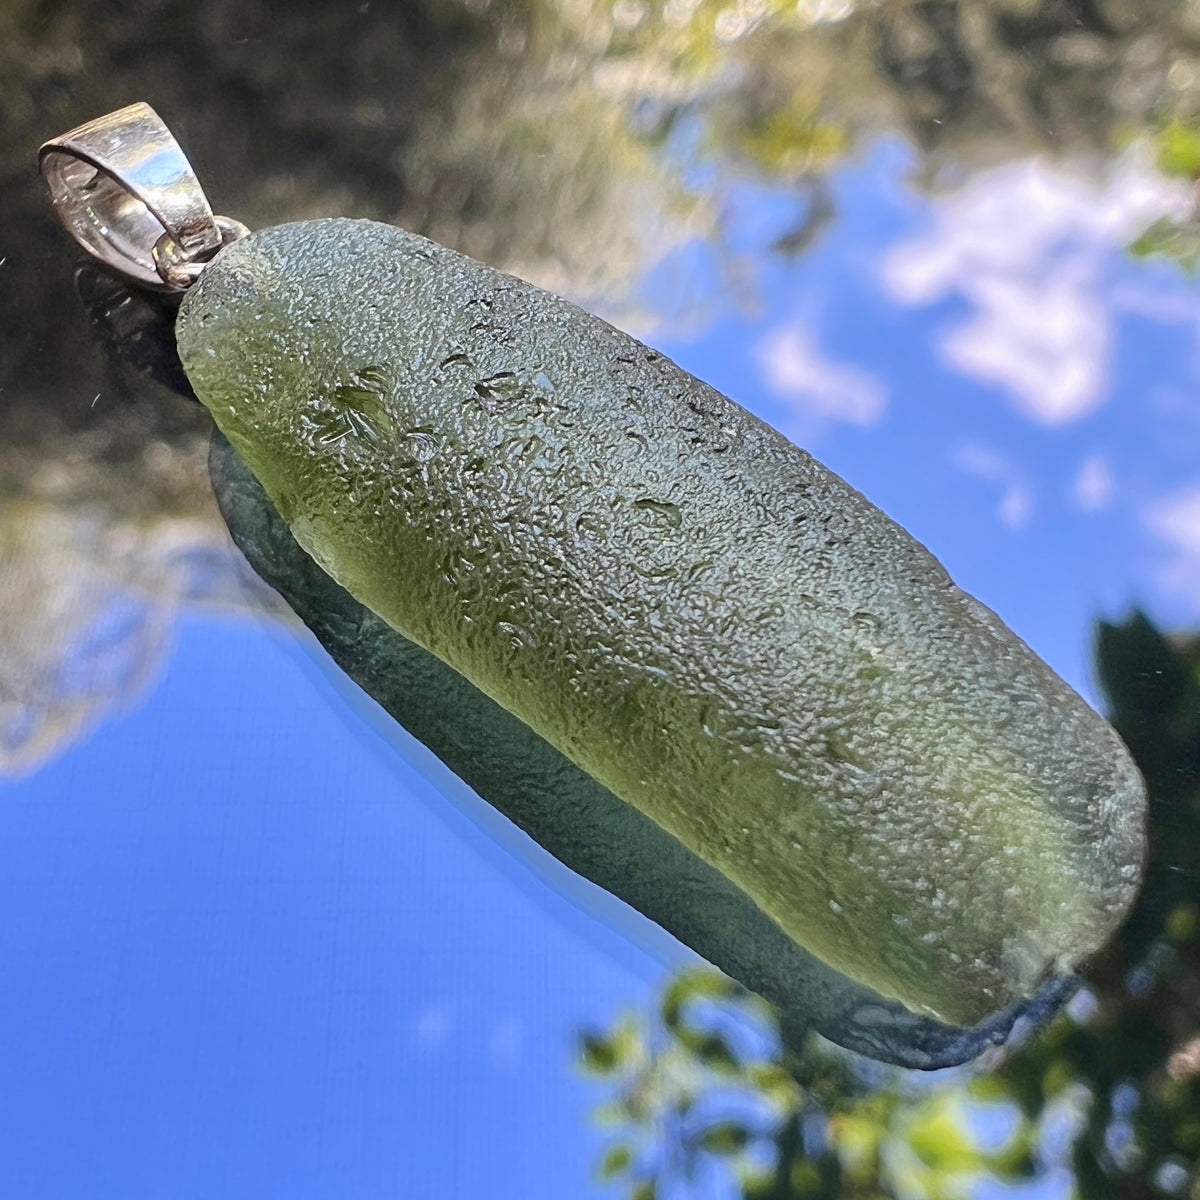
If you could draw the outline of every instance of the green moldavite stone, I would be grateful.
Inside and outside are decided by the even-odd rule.
[[[311,557],[362,604],[457,671],[742,889],[790,938],[848,976],[939,1020],[969,1026],[1100,948],[1130,905],[1140,880],[1145,810],[1143,782],[1114,731],[988,610],[958,589],[928,552],[850,486],[752,415],[645,346],[563,300],[413,235],[368,221],[320,220],[267,229],[226,248],[185,298],[177,325],[180,354],[195,390]]]

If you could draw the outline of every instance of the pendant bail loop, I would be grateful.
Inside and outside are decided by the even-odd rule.
[[[144,286],[173,291],[184,291],[198,276],[205,263],[226,244],[249,232],[241,223],[215,216],[186,156],[164,122],[148,104],[139,102],[85,123],[42,145],[38,156],[59,219],[76,240],[104,264]]]

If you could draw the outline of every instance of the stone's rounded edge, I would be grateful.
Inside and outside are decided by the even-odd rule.
[[[630,882],[643,891],[635,897],[597,869],[615,861],[614,847],[596,842],[575,843],[574,853],[554,852],[563,865],[625,900],[637,899],[650,919],[685,941],[717,967],[775,1004],[785,1047],[794,1054],[802,1053],[812,1031],[852,1052],[907,1069],[936,1070],[965,1064],[1051,1016],[1079,985],[1077,976],[1049,979],[1036,994],[991,1015],[972,1028],[946,1025],[913,1013],[839,973],[804,950],[789,958],[772,951],[781,932],[743,896],[747,927],[717,926],[717,936],[692,936],[700,926],[679,909],[677,897],[683,894],[698,904],[696,887],[658,889],[676,896],[658,909],[644,902],[649,860],[678,867],[680,876],[692,882],[710,868],[685,862],[688,852],[655,825],[649,839],[623,837],[618,852],[624,862],[644,840],[646,862],[630,862]],[[396,679],[379,680],[379,663],[389,657],[382,646],[369,653],[362,642],[366,610],[307,558],[245,464],[218,430],[210,448],[209,468],[220,508],[235,541],[257,573],[280,592],[341,668],[403,727],[405,712],[388,699],[396,689]],[[546,802],[527,792],[521,806],[499,801],[482,779],[455,771],[519,827],[536,839],[536,821],[546,816]],[[431,739],[431,747],[453,770],[460,765]],[[764,945],[754,964],[746,958],[748,941]],[[400,634],[385,630],[383,636],[398,647],[404,644]],[[714,880],[713,889],[729,889],[728,881]],[[326,621],[329,612],[342,614],[341,621]],[[809,973],[797,980],[796,964]],[[463,680],[462,692],[470,699],[472,693]],[[475,694],[476,703],[491,703]]]
[[[368,218],[322,217],[278,224],[249,232],[220,249],[183,296],[180,311],[180,327],[185,330],[196,323],[195,314],[207,305],[218,307],[255,288],[270,292],[276,282],[270,272],[282,268],[304,279],[310,272],[305,262],[322,271],[326,262],[340,265],[347,254],[369,260],[373,252],[386,246],[391,254],[397,252],[425,263],[441,261],[458,269],[487,271],[496,281],[519,288],[523,294],[560,306],[563,314],[576,314],[632,342],[636,340],[608,322],[558,294],[408,230]]]
[[[1105,825],[1117,831],[1110,840],[1110,858],[1123,882],[1111,910],[1115,927],[1120,925],[1133,909],[1145,880],[1149,857],[1149,795],[1146,780],[1120,735],[1112,728],[1115,751],[1112,761],[1114,775],[1121,773],[1108,793],[1109,803],[1105,813]]]
[[[1098,885],[1093,891],[1094,909],[1098,919],[1095,935],[1087,945],[1080,944],[1069,954],[1058,957],[1051,965],[1055,975],[1071,977],[1107,945],[1135,907],[1145,880],[1149,851],[1149,794],[1144,776],[1123,740],[1100,713],[1095,717],[1107,734],[1110,749],[1105,759],[1107,770],[1099,776],[1095,807],[1087,816],[1100,835],[1091,843],[1101,868],[1096,875]]]
[[[214,318],[219,326],[222,309],[234,310],[247,289],[269,293],[276,281],[276,268],[292,269],[299,277],[311,280],[321,272],[301,265],[343,258],[349,253],[367,255],[375,248],[389,245],[407,256],[411,253],[429,262],[440,259],[450,264],[470,264],[499,278],[502,274],[406,231],[369,221],[329,218],[269,228],[231,248],[200,281],[184,321],[190,321],[190,309]],[[1125,911],[1137,892],[1137,879],[1108,880],[1105,886],[1107,903],[1103,934],[1097,921],[1095,936],[1085,947],[1082,939],[1056,962],[1038,962],[1028,973],[1022,989],[1048,966],[1071,967],[1099,947],[1117,923],[1112,913]],[[1115,847],[1123,840],[1111,821],[1105,831],[1107,844],[1116,860],[1123,854]],[[960,1010],[961,1015],[972,1017],[983,1007],[979,1005],[971,1012]],[[1139,794],[1138,783],[1130,783],[1130,796]],[[1118,822],[1121,831],[1127,834],[1131,822]],[[570,303],[552,296],[558,305],[565,307]],[[518,281],[533,294],[540,291]],[[1021,995],[1014,987],[1007,996]],[[187,324],[180,343],[186,342]],[[1114,768],[1114,779],[1121,773]]]
[[[176,324],[176,344],[187,375],[206,373],[202,342],[215,331],[209,325],[220,322],[223,316],[234,315],[235,306],[261,296],[287,300],[280,292],[289,285],[284,275],[308,273],[299,267],[306,261],[318,267],[331,256],[336,260],[344,254],[348,243],[358,252],[367,252],[370,240],[382,240],[424,257],[439,254],[459,255],[422,236],[396,227],[364,218],[322,217],[273,225],[247,233],[221,248],[182,296]]]
[[[1079,975],[1058,975],[1046,981],[1033,996],[1014,1002],[970,1027],[943,1024],[912,1013],[893,1002],[869,1000],[829,1023],[815,1022],[813,1028],[826,1039],[854,1053],[906,1069],[930,1071],[966,1065],[989,1052],[1019,1039],[1054,1016],[1082,984]]]
[[[459,260],[465,257],[423,236],[398,227],[364,218],[322,217],[278,224],[252,231],[222,247],[208,263],[205,270],[183,300],[185,306],[204,291],[213,291],[221,277],[244,266],[242,261],[252,255],[261,255],[287,264],[293,269],[307,259],[319,266],[332,254],[337,260],[345,250],[347,242],[353,242],[356,249],[365,253],[371,248],[369,239],[401,245],[424,256],[449,255]]]

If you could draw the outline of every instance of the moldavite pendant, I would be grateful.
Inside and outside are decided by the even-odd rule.
[[[466,688],[567,769],[579,795],[637,815],[621,834],[671,849],[672,873],[652,916],[803,1023],[806,1008],[859,1047],[924,1066],[967,1056],[1013,1019],[1023,1002],[1101,947],[1131,904],[1140,879],[1145,801],[1141,779],[1115,733],[990,612],[957,589],[928,552],[832,473],[732,402],[627,336],[558,298],[404,231],[364,221],[313,220],[250,234],[212,213],[174,140],[144,104],[105,117],[43,147],[43,165],[64,222],[92,252],[139,281],[185,291],[176,333],[190,383],[295,539],[334,591],[309,583],[291,599],[314,627],[321,622],[314,596],[358,606],[381,646],[391,637],[437,664],[439,688]],[[505,812],[518,807],[550,847],[573,810],[521,792],[508,767]],[[462,706],[446,706],[426,740],[452,746]],[[866,1031],[890,1023],[915,1034],[891,1053]],[[622,894],[622,883],[574,851],[561,857]],[[975,1041],[927,1033],[941,1025],[980,1027]],[[486,799],[491,776],[468,765],[463,772]],[[334,657],[352,657],[354,646],[326,637]],[[704,921],[706,903],[737,919]],[[847,981],[830,1008],[829,980]]]

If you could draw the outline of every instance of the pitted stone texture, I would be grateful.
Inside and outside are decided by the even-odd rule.
[[[750,414],[646,347],[566,302],[408,233],[367,222],[321,220],[262,231],[222,252],[184,301],[178,327],[180,351],[193,386],[310,555],[356,598],[463,675],[617,795],[646,814],[736,884],[794,940],[843,972],[916,1010],[965,1025],[1007,1004],[1102,945],[1131,902],[1139,880],[1144,826],[1144,786],[1115,733],[989,611],[956,588],[933,556],[848,485]]]
[[[1005,1041],[1018,1022],[1027,1025],[1050,1016],[1073,989],[1074,977],[1056,976],[1027,1001],[1018,1001],[967,1030],[913,1013],[844,975],[805,951],[732,882],[635,807],[622,801],[445,663],[408,640],[336,584],[300,547],[256,480],[219,432],[212,440],[209,476],[231,535],[255,571],[282,596],[348,676],[477,793],[567,867],[616,896],[776,1007],[785,1046],[800,1058],[811,1030],[854,1051],[906,1068],[935,1069],[958,1065]],[[626,925],[623,911],[605,908],[606,918],[634,938],[646,931]],[[679,951],[666,951],[665,960],[675,963]],[[653,953],[664,947],[642,944]]]

